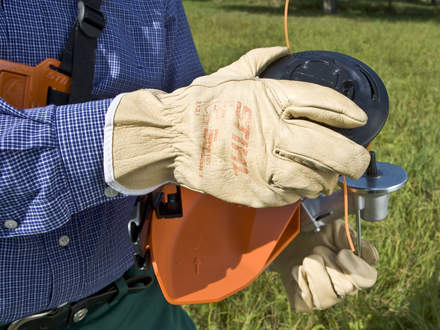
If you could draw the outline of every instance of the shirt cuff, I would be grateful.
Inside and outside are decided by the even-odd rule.
[[[104,174],[103,158],[105,117],[112,99],[104,99],[106,100],[95,101],[73,105],[61,106],[57,108],[56,117],[57,132],[61,155],[68,180],[69,187],[75,206],[77,212],[112,200],[127,197],[116,191],[105,183]]]

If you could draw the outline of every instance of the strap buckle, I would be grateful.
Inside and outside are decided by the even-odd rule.
[[[68,310],[68,305],[69,304],[65,303],[54,309],[46,311],[36,314],[28,316],[13,322],[7,326],[6,330],[14,330],[27,329],[26,324],[31,323],[31,325],[38,324],[40,320],[44,320],[46,318],[52,320],[56,320],[61,314],[65,314]],[[26,326],[23,328],[21,327]]]
[[[32,315],[18,320],[11,323],[7,328],[7,330],[16,330],[20,329],[21,326],[35,319],[48,315],[50,312],[51,311],[47,311],[42,313]]]
[[[151,218],[153,210],[152,201],[152,195],[148,193],[148,195],[140,197],[136,203],[132,214],[128,223],[128,231],[131,243],[134,249],[133,260],[134,258],[134,263],[137,269],[143,270],[147,269],[151,260],[148,242],[148,238]]]
[[[128,225],[128,232],[134,251],[133,257],[135,266],[141,270],[147,269],[151,260],[150,247],[149,242],[150,228],[153,212],[155,212],[157,218],[173,218],[182,217],[183,214],[181,192],[180,186],[176,186],[176,192],[165,195],[160,189],[145,196],[139,197],[131,215]]]
[[[92,312],[102,305],[111,302],[118,296],[119,288],[116,284],[119,280],[104,288],[100,291],[79,301],[70,304],[69,313],[67,317],[67,328],[71,327],[71,325],[82,321],[89,312]],[[123,277],[121,280],[125,281],[127,288],[127,294],[136,293],[150,287],[153,282],[153,277],[145,273],[127,279]]]
[[[154,201],[154,205],[156,213],[156,218],[178,218],[183,216],[182,200],[181,195],[181,190],[180,186],[176,185],[176,193],[171,193],[167,195],[165,201],[165,194],[161,191],[156,195]]]
[[[64,328],[70,328],[72,324],[82,321],[89,312],[91,313],[105,303],[109,303],[118,296],[119,288],[116,281],[100,291],[90,296],[73,303],[65,303],[54,309],[28,316],[13,322],[6,327],[7,330],[45,329],[50,330],[54,330]],[[153,277],[145,273],[127,279],[124,277],[120,279],[126,282],[127,289],[127,294],[135,293],[143,290],[149,287],[153,282]]]
[[[78,15],[77,19],[79,26],[81,30],[87,37],[92,38],[98,38],[105,26],[106,20],[105,22],[105,17],[101,11],[93,7],[86,3],[82,0],[78,1]]]

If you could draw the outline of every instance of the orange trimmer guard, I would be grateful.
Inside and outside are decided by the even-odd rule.
[[[170,304],[194,304],[220,301],[247,287],[258,275],[262,273],[273,260],[290,242],[300,232],[299,202],[283,207],[255,209],[225,202],[208,195],[182,188],[183,217],[170,219],[159,219],[153,214],[150,233],[150,244],[153,267],[163,294]],[[163,190],[165,194],[177,190],[172,186],[166,186]]]

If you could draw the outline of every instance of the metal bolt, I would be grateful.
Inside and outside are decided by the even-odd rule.
[[[79,310],[73,315],[73,322],[76,323],[77,323],[83,320],[86,316],[88,312],[88,310],[87,308],[83,308]]]

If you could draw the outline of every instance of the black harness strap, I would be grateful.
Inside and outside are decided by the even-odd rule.
[[[103,14],[100,10],[102,0],[80,0],[78,3],[78,16],[71,31],[68,41],[63,52],[61,66],[57,69],[61,72],[71,77],[71,89],[70,96],[50,89],[48,97],[48,104],[54,104],[59,105],[71,103],[79,103],[91,100],[91,93],[93,86],[93,81],[96,53],[97,39],[101,33],[105,26],[105,18]]]

